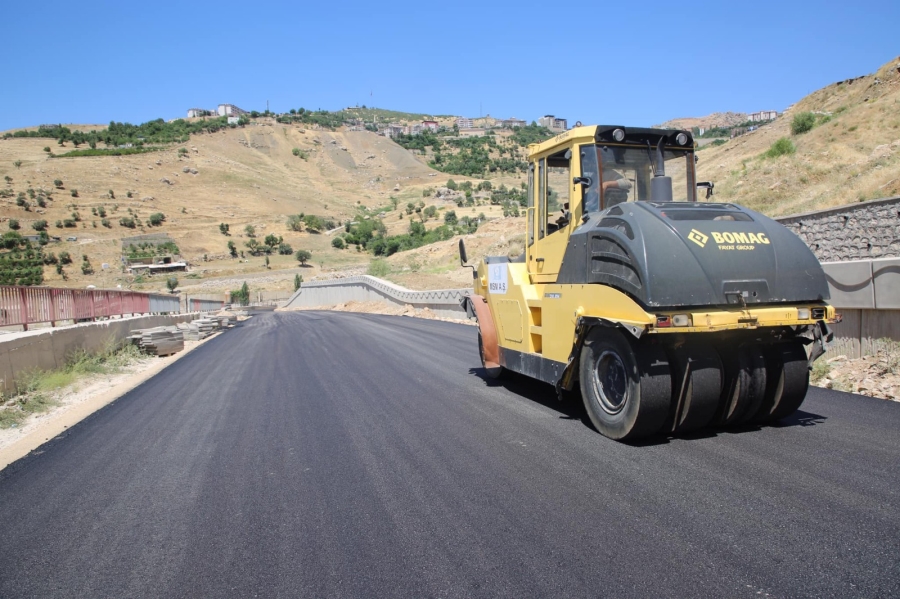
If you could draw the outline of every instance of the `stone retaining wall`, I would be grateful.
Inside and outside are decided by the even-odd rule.
[[[779,218],[775,219],[806,242],[821,262],[835,262],[876,258],[900,257],[900,196]]]

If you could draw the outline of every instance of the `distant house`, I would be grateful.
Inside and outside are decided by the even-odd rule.
[[[545,115],[538,120],[539,125],[555,132],[559,132],[566,131],[568,128],[566,119],[558,118],[553,115]]]
[[[402,134],[407,134],[407,128],[403,126],[398,123],[393,123],[386,126],[383,130],[384,135],[390,138],[394,138]]]
[[[459,137],[469,137],[482,136],[486,135],[486,128],[470,128],[468,129],[459,129]]]
[[[229,125],[233,124],[237,125],[240,121],[240,117],[238,116],[228,116],[227,121]]]
[[[474,128],[473,119],[465,117],[458,117],[456,120],[456,124],[459,129],[470,129]]]
[[[421,123],[423,127],[435,132],[439,129],[439,125],[437,121],[430,120],[426,120]]]
[[[523,127],[527,125],[526,121],[513,117],[509,117],[511,118],[501,121],[503,127],[512,128]]]
[[[194,118],[210,116],[213,114],[213,111],[204,109],[196,108],[192,108],[187,111],[187,118]]]
[[[248,112],[234,105],[228,104],[219,104],[217,110],[217,114],[220,116],[238,116],[248,114]]]
[[[776,119],[778,115],[777,111],[762,111],[748,115],[748,120],[755,122],[761,122],[768,121]]]

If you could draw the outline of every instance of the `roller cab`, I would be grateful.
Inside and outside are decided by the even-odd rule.
[[[479,323],[479,353],[490,377],[512,370],[564,389],[580,389],[588,415],[599,432],[614,439],[633,439],[650,435],[781,419],[796,410],[805,397],[810,364],[823,353],[835,316],[823,270],[806,244],[777,222],[738,205],[698,201],[698,188],[711,195],[713,183],[696,181],[693,141],[690,132],[609,126],[576,127],[529,149],[525,252],[517,259],[486,257],[474,271],[474,294],[465,300],[467,310]]]

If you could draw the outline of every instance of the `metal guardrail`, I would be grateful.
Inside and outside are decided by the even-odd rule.
[[[29,324],[49,322],[54,326],[57,321],[72,320],[94,320],[98,318],[131,314],[141,314],[159,312],[180,312],[178,299],[163,295],[114,290],[89,290],[41,287],[9,286],[0,286],[0,326],[23,325],[27,331]]]

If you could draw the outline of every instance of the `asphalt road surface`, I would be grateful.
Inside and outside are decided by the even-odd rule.
[[[0,597],[765,597],[900,597],[900,404],[814,388],[799,413],[777,426],[628,445],[607,440],[590,429],[577,402],[556,402],[551,387],[519,378],[499,385],[482,379],[473,326],[357,313],[264,313],[204,345],[163,372],[0,473]]]

